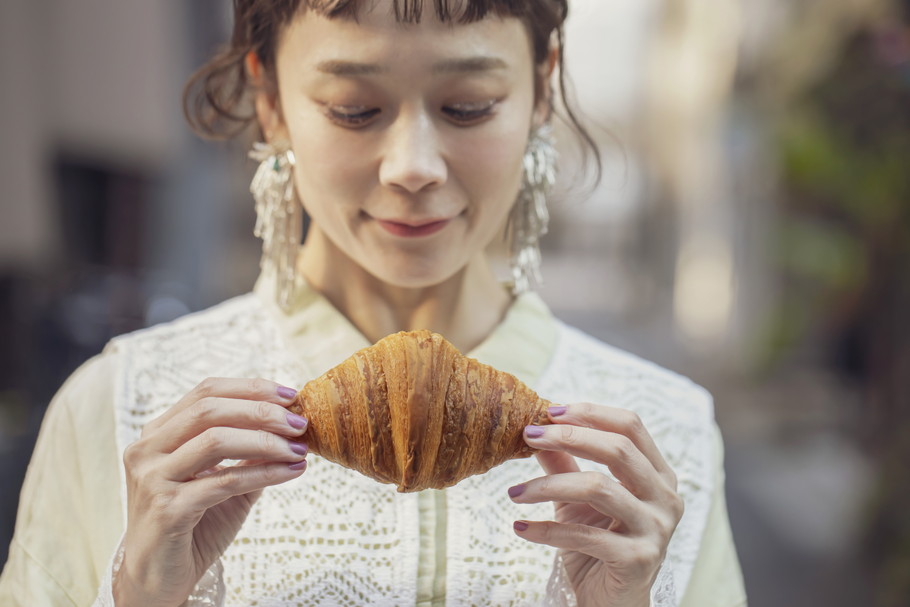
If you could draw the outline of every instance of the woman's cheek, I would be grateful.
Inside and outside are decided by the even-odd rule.
[[[496,117],[487,125],[481,125],[475,135],[467,139],[466,144],[465,156],[472,159],[475,165],[486,167],[490,171],[497,171],[501,174],[503,167],[510,167],[514,168],[520,165],[528,136],[528,126],[524,121],[500,117]]]
[[[305,151],[305,155],[297,155],[297,178],[301,193],[310,192],[320,196],[333,194],[333,198],[346,198],[346,193],[356,191],[359,184],[368,179],[367,170],[363,165],[366,161],[361,147],[359,152],[347,145],[345,141],[328,137],[319,137],[320,133],[314,133],[313,137],[297,147]]]
[[[474,184],[474,188],[484,188],[486,196],[499,197],[510,195],[519,186],[522,167],[522,159],[524,151],[524,138],[510,137],[490,137],[477,142],[461,154],[461,162],[465,163],[459,172],[464,175],[467,182]],[[511,174],[512,179],[505,178]]]
[[[340,174],[350,175],[352,164],[360,155],[351,153],[350,136],[334,125],[315,107],[307,107],[293,113],[288,123],[288,128],[298,165],[302,166],[306,172],[318,177],[324,177],[329,180],[338,179]]]
[[[346,144],[337,137],[333,138],[324,128],[312,128],[301,136],[295,148],[301,150],[304,154],[297,154],[298,163],[302,163],[313,170],[316,175],[324,176],[330,179],[337,179],[339,174],[346,172],[350,174],[352,161],[356,160],[357,156],[345,155]]]

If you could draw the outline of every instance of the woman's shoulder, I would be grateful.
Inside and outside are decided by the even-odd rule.
[[[106,350],[94,355],[83,362],[74,370],[70,373],[60,387],[51,403],[51,407],[59,401],[61,407],[67,408],[72,407],[74,402],[81,401],[95,402],[108,401],[113,378],[119,365],[119,358],[116,352]],[[82,408],[74,407],[77,411]]]
[[[124,373],[130,368],[135,371],[144,366],[149,369],[167,367],[173,368],[184,366],[192,359],[201,360],[207,358],[199,355],[211,347],[217,338],[228,339],[244,326],[243,319],[254,322],[253,307],[257,304],[247,294],[224,301],[207,309],[189,314],[174,320],[120,335],[108,341],[102,351],[87,359],[68,375],[55,396],[63,408],[71,408],[75,411],[86,411],[86,406],[72,404],[88,402],[108,403],[114,399],[116,388]]]
[[[242,378],[265,377],[286,383],[288,374],[284,368],[286,362],[281,353],[279,332],[264,304],[254,293],[247,293],[224,301],[206,309],[188,314],[177,319],[116,337],[109,342],[94,364],[107,366],[109,372],[107,377],[116,424],[117,442],[121,449],[137,438],[143,426],[164,412],[204,379],[211,377],[231,377]]]
[[[233,338],[255,331],[261,332],[267,325],[263,320],[263,308],[260,300],[251,293],[246,293],[223,301],[208,308],[187,314],[176,319],[120,335],[110,340],[104,350],[104,354],[109,355],[121,354],[125,351],[139,347],[145,350],[151,348],[172,351],[176,348],[194,343],[204,343]]]
[[[608,400],[618,406],[632,409],[657,408],[667,412],[713,421],[713,398],[707,390],[687,377],[640,356],[604,342],[562,321],[557,321],[558,338],[553,358],[543,378],[547,384],[556,386],[577,400]]]

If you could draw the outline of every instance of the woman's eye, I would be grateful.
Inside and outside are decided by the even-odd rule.
[[[469,103],[448,105],[442,108],[443,113],[447,115],[450,120],[462,126],[469,126],[481,122],[493,114],[496,103],[495,99],[479,103]],[[358,128],[366,125],[382,111],[378,108],[370,108],[366,106],[326,106],[326,115],[334,123],[347,128]]]
[[[458,104],[443,107],[443,112],[455,122],[465,125],[473,124],[481,121],[492,114],[496,103],[492,100],[480,103]]]
[[[361,106],[355,107],[343,106],[327,107],[327,115],[332,121],[346,127],[353,128],[363,126],[380,113],[380,109],[376,108],[371,109]]]

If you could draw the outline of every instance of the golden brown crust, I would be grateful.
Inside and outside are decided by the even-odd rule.
[[[471,475],[480,474],[510,459],[529,456],[534,452],[521,437],[526,424],[548,424],[547,407],[551,405],[513,376],[466,357],[440,335],[425,330],[393,334],[364,349],[304,386],[289,410],[310,420],[304,439],[312,452],[382,482],[397,484],[399,492],[448,487]]]

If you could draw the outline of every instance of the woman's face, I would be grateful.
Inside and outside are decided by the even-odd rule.
[[[308,10],[286,27],[275,53],[282,127],[296,155],[295,181],[298,195],[314,224],[342,252],[383,282],[402,287],[422,287],[439,284],[462,268],[499,234],[520,187],[522,159],[534,115],[534,70],[528,33],[520,19],[490,16],[477,23],[463,25],[440,23],[429,9],[420,24],[399,24],[391,14],[389,2],[379,1],[360,15],[359,21],[330,20]]]

